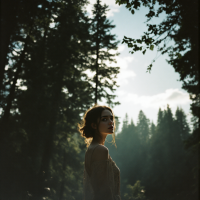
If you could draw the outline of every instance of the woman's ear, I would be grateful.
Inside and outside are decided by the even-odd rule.
[[[92,123],[91,126],[93,129],[96,129],[97,127],[95,123]]]

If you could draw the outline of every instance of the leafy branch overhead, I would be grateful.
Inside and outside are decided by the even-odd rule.
[[[149,10],[146,15],[147,31],[138,39],[131,38],[124,36],[122,43],[126,43],[129,48],[132,48],[131,52],[132,54],[138,51],[142,51],[143,54],[145,54],[147,50],[153,50],[156,46],[158,51],[162,54],[168,53],[170,57],[169,61],[181,59],[186,51],[191,51],[191,42],[195,42],[192,40],[196,40],[198,36],[197,32],[198,24],[197,26],[198,3],[196,0],[190,3],[184,0],[183,1],[179,0],[171,1],[173,0],[136,0],[132,1],[116,0],[116,3],[120,5],[125,4],[127,9],[133,14],[143,6],[148,8]],[[159,24],[153,24],[149,23],[151,19],[160,17],[161,14],[165,14],[166,16],[164,20]],[[171,46],[167,44],[170,40],[174,41],[175,45]],[[188,20],[192,18],[194,20]]]

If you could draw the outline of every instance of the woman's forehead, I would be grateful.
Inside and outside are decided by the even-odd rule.
[[[101,117],[106,116],[112,116],[112,114],[109,110],[105,109],[107,110],[103,110],[101,116]]]

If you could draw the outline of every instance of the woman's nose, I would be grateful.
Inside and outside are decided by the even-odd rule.
[[[114,123],[111,119],[109,122],[109,124],[113,124]]]

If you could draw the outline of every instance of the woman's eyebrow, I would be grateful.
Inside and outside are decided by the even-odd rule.
[[[100,116],[103,117],[114,117],[111,115],[109,116]]]

